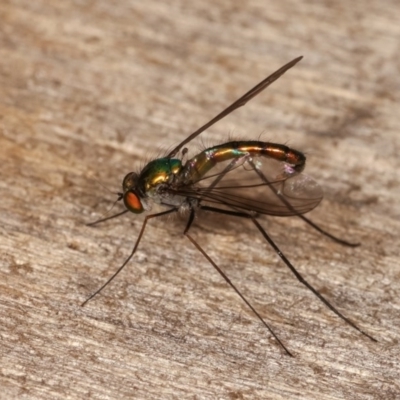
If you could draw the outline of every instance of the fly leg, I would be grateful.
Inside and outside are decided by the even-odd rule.
[[[86,299],[80,306],[83,306],[94,297],[98,294],[118,275],[131,259],[135,253],[137,249],[145,230],[147,223],[150,219],[160,217],[178,211],[178,208],[173,208],[166,211],[146,216],[141,228],[139,235],[132,250],[130,254],[120,267],[117,270],[102,286]],[[102,220],[96,221],[95,223],[104,221],[113,217],[109,217]],[[126,210],[118,215],[122,214],[129,210]]]
[[[205,210],[238,217],[250,219],[261,233],[265,239],[277,254],[300,282],[305,286],[322,302],[334,313],[343,320],[349,325],[368,338],[373,341],[377,343],[377,340],[357,326],[356,324],[346,317],[339,311],[307,281],[303,277],[296,269],[271,238],[258,222],[253,216],[246,213],[234,211],[225,210],[207,206],[200,206],[201,209]]]
[[[282,342],[275,333],[272,329],[264,320],[261,316],[251,304],[241,293],[231,281],[228,277],[214,261],[210,257],[203,249],[192,237],[188,232],[193,222],[195,214],[195,212],[192,208],[187,225],[185,229],[184,234],[216,270],[228,284],[238,295],[262,323],[269,331],[287,355],[293,357],[293,355]],[[201,206],[201,208],[206,209],[210,211],[215,211],[219,212],[219,210]]]
[[[127,210],[123,210],[123,211],[108,217],[102,218],[90,223],[87,223],[86,226],[94,226],[100,223],[102,223],[109,220],[116,218],[128,212],[129,210],[125,209]]]
[[[301,214],[293,212],[294,214],[300,218],[313,228],[325,236],[336,242],[346,246],[352,247],[356,247],[360,245],[360,243],[355,243],[349,242],[339,238],[328,232],[323,229],[308,218]],[[262,181],[268,184],[268,186],[277,197],[287,206],[289,210],[294,211],[293,207],[287,199],[279,193],[277,189],[271,184],[272,182],[258,169],[256,167],[253,161],[249,160],[248,162],[254,170],[258,175]]]

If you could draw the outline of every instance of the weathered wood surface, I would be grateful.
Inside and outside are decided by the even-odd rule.
[[[0,217],[1,241],[0,268],[1,398],[52,399],[99,398],[178,399],[400,399],[400,360],[399,171],[400,30],[398,1],[274,2],[216,2],[55,1],[3,0],[0,4]],[[118,192],[123,175],[178,142],[269,73],[300,54],[306,58],[260,96],[208,131],[203,143],[219,143],[231,136],[284,142],[308,154],[307,172],[323,185],[326,199],[309,217],[336,235],[363,243],[360,248],[344,248],[322,237],[295,218],[263,220],[264,226],[303,275],[345,314],[378,339],[374,344],[338,319],[296,280],[249,223],[223,218],[199,218],[192,233],[274,328],[296,357],[287,357],[240,300],[181,234],[185,220],[171,219],[151,222],[135,259],[105,291],[82,309],[79,304],[106,280],[130,252],[144,217],[128,215],[92,229],[84,225],[108,211],[116,197],[105,188]],[[192,152],[202,147],[201,140],[189,147]]]

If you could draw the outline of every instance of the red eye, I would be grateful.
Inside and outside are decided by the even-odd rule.
[[[128,210],[134,213],[142,213],[144,210],[140,199],[138,195],[131,191],[129,191],[124,194],[124,203]]]

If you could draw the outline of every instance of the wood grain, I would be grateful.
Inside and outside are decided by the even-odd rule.
[[[400,357],[399,174],[400,27],[398,1],[390,0],[300,2],[288,0],[277,2],[252,1],[188,2],[177,0],[166,2],[51,1],[5,0],[0,3],[0,231],[0,268],[1,398],[38,399],[118,398],[159,399],[400,399]],[[111,275],[130,252],[144,217],[130,214],[92,229],[84,225],[109,212],[124,175],[172,147],[275,69],[301,54],[306,58],[265,92],[215,126],[189,147],[191,154],[209,144],[224,142],[228,137],[257,138],[287,144],[308,154],[306,171],[324,186],[325,200],[309,217],[334,234],[363,244],[357,248],[346,248],[327,240],[295,218],[262,219],[262,224],[302,274],[346,315],[379,340],[370,342],[337,318],[296,280],[249,223],[233,219],[203,215],[196,220],[193,235],[270,324],[296,357],[288,358],[235,294],[182,235],[185,217],[151,222],[134,260],[108,288],[82,309],[79,304]]]

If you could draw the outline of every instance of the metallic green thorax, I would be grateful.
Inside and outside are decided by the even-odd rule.
[[[181,171],[182,167],[181,160],[177,159],[161,158],[150,162],[145,167],[141,172],[140,176],[138,181],[140,186],[140,191],[144,194],[148,194],[160,184],[166,184],[171,183],[176,175]]]

